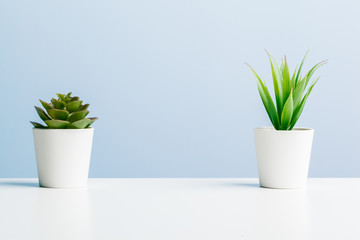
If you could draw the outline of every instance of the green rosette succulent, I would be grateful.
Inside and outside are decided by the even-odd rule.
[[[91,118],[86,118],[89,113],[88,108],[90,104],[83,104],[83,102],[78,96],[72,97],[71,92],[67,94],[57,94],[58,99],[52,98],[50,103],[44,102],[46,101],[39,100],[42,105],[44,109],[40,107],[34,106],[40,118],[45,122],[46,126],[39,123],[30,121],[34,128],[62,129],[82,129],[90,127],[98,118],[95,117]]]

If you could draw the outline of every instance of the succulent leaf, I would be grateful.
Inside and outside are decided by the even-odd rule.
[[[65,103],[65,102],[57,100],[53,98],[52,97],[51,101],[56,109],[64,109],[66,104]]]
[[[53,105],[49,103],[43,101],[39,99],[39,101],[40,101],[42,105],[46,110],[54,108],[53,107]]]
[[[54,109],[50,109],[48,110],[47,111],[49,115],[50,115],[52,119],[61,120],[67,120],[69,116],[69,114],[66,110]]]
[[[91,120],[91,122],[84,128],[87,128],[91,126],[97,119],[98,121],[98,118],[96,117],[92,117],[94,118],[87,118]]]
[[[55,95],[57,95],[59,99],[63,100],[65,96],[66,95],[58,93]]]
[[[90,105],[91,104],[84,104],[86,105],[82,105],[77,111],[87,110]]]
[[[35,128],[47,128],[47,127],[42,125],[42,124],[35,122],[30,121],[31,123],[34,127]]]
[[[65,97],[66,98],[70,98],[70,97],[72,93],[73,92],[69,92]]]
[[[79,100],[80,98],[77,96],[73,97],[70,99],[70,102]]]
[[[91,125],[91,120],[87,118],[83,119],[77,121],[70,124],[69,128],[77,129],[81,129],[86,128],[86,125],[87,127],[90,123]]]
[[[64,129],[69,128],[67,127],[71,124],[67,121],[59,120],[46,120],[45,123],[47,124],[49,128],[54,129]]]
[[[81,111],[75,112],[71,114],[70,115],[68,119],[69,122],[72,123],[85,118],[89,113],[89,111],[88,110],[85,110]]]
[[[78,101],[73,101],[68,103],[66,106],[66,110],[70,113],[74,112],[78,110],[82,103],[82,101],[80,100],[76,100]]]
[[[35,108],[39,116],[43,121],[52,119],[50,117],[42,108],[35,106]]]

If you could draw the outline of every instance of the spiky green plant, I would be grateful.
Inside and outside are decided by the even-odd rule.
[[[299,118],[303,110],[308,97],[319,78],[316,79],[307,87],[315,71],[327,62],[326,60],[320,62],[307,71],[304,77],[302,77],[301,72],[304,62],[308,54],[308,51],[305,55],[299,67],[296,67],[292,75],[290,75],[289,67],[287,61],[286,56],[281,61],[280,68],[274,57],[273,57],[266,51],[270,61],[273,83],[275,96],[276,108],[265,82],[258,75],[251,66],[247,64],[257,79],[258,90],[263,103],[272,124],[276,130],[292,130]]]
[[[89,113],[88,108],[90,104],[84,104],[83,106],[83,101],[76,96],[71,98],[71,91],[67,94],[57,94],[58,99],[52,98],[50,103],[39,100],[44,108],[45,109],[35,106],[35,108],[40,118],[45,122],[46,126],[36,122],[31,121],[32,125],[36,128],[63,129],[82,129],[87,128],[99,118],[85,118]]]

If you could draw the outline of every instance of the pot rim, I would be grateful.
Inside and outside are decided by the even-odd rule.
[[[45,131],[62,132],[79,132],[88,131],[92,131],[95,129],[92,127],[88,127],[90,128],[78,129],[58,129],[42,128],[32,128],[34,132],[35,131]]]
[[[291,130],[277,130],[272,126],[266,126],[262,127],[258,127],[253,130],[255,131],[259,131],[263,130],[268,131],[285,132],[297,132],[310,131],[314,131],[314,129],[305,127],[298,127],[294,128]]]

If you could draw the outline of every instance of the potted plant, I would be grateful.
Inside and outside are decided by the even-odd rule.
[[[308,53],[306,53],[299,67],[291,75],[286,57],[281,60],[281,65],[279,66],[274,58],[267,52],[270,61],[273,83],[275,99],[275,105],[264,80],[263,81],[249,64],[248,65],[255,76],[257,80],[258,90],[262,101],[273,127],[261,127],[254,130],[257,160],[260,185],[264,187],[273,188],[301,188],[305,187],[307,178],[312,145],[314,130],[309,128],[294,128],[304,108],[306,102],[319,77],[310,83],[313,75],[316,70],[327,62],[326,60],[318,63],[309,70],[305,75],[301,75],[301,71],[305,60]]]
[[[45,125],[35,122],[31,122],[34,127],[33,132],[37,163],[37,166],[40,186],[45,187],[63,188],[78,187],[83,187],[87,185],[88,174],[94,129],[89,126],[98,118],[85,118],[89,113],[88,108],[90,104],[85,104],[76,96],[72,98],[71,93],[65,94],[57,94],[58,99],[52,98],[50,104],[41,100],[40,101],[44,109],[34,106],[39,116],[45,123]]]

